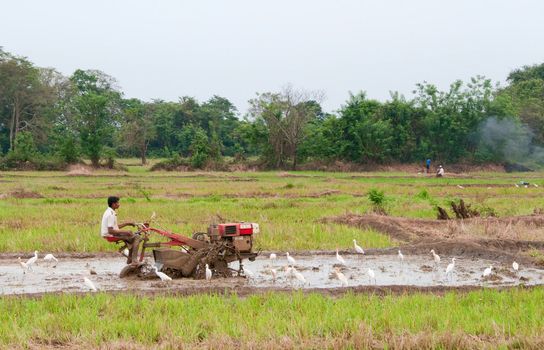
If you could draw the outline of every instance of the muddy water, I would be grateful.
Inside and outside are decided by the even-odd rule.
[[[56,266],[42,262],[31,272],[24,273],[16,259],[0,259],[0,295],[58,292],[79,292],[88,290],[83,281],[84,276],[91,279],[99,290],[108,291],[128,290],[139,291],[197,289],[204,287],[218,287],[233,288],[247,286],[258,288],[340,288],[341,284],[332,271],[337,265],[348,280],[348,286],[366,286],[370,285],[385,286],[395,285],[404,286],[512,286],[520,284],[531,285],[544,284],[544,270],[521,266],[518,273],[514,273],[511,267],[498,262],[467,257],[457,257],[453,276],[446,276],[445,269],[450,260],[445,256],[437,267],[429,256],[406,256],[402,264],[396,255],[374,255],[370,256],[352,255],[342,255],[346,261],[346,266],[339,265],[334,255],[294,256],[296,260],[295,268],[306,278],[306,284],[283,271],[287,263],[285,256],[279,256],[275,262],[263,256],[258,258],[253,262],[246,261],[244,266],[251,276],[247,278],[222,278],[214,279],[210,282],[200,280],[180,279],[167,283],[157,280],[119,279],[118,274],[124,266],[124,258],[118,257],[75,259],[60,259]],[[494,266],[492,275],[486,279],[482,278],[483,270],[490,265]],[[370,267],[375,273],[375,280],[370,280],[367,271]],[[274,281],[271,272],[272,267],[277,271],[277,277]],[[232,267],[237,268],[239,263],[232,263]]]

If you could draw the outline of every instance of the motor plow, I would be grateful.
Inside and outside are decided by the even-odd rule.
[[[120,273],[121,278],[133,275],[144,278],[148,277],[153,274],[150,265],[144,261],[146,249],[152,249],[155,265],[158,270],[173,278],[190,277],[201,279],[205,277],[205,267],[206,263],[216,276],[230,277],[234,275],[244,275],[243,268],[243,260],[248,259],[253,262],[258,254],[253,251],[253,235],[259,232],[259,225],[255,223],[239,222],[233,223],[212,224],[208,227],[207,232],[197,232],[188,237],[165,230],[153,227],[147,223],[138,224],[138,233],[142,238],[141,250],[139,254],[138,264],[127,265]],[[150,242],[150,238],[155,235],[166,239],[166,241]],[[229,268],[229,263],[239,261],[239,269]]]

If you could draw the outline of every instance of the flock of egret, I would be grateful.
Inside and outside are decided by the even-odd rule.
[[[348,286],[348,279],[345,274],[341,271],[341,267],[346,267],[348,265],[344,257],[341,256],[338,247],[336,250],[336,264],[333,265],[332,274],[339,282],[342,287]],[[293,277],[302,283],[306,284],[306,278],[295,268],[296,260],[287,251],[285,254],[287,262],[283,269],[287,278],[292,278]],[[445,278],[449,280],[453,280],[453,275],[455,271],[455,265],[456,259],[454,256],[445,269]],[[439,268],[441,259],[434,249],[431,249],[430,254],[431,252],[434,264],[434,270],[439,272]],[[376,272],[369,267],[366,272],[370,283],[376,284]],[[480,277],[487,278],[492,274],[493,266],[491,265],[485,269]],[[353,241],[355,252],[362,255],[365,254],[363,248],[358,245],[355,239]],[[397,254],[398,260],[401,267],[402,268],[405,259],[404,255],[399,248]],[[268,272],[272,277],[273,282],[275,282],[277,275],[277,271],[275,268],[269,267]],[[512,268],[516,274],[519,269],[519,264],[515,260],[512,264]],[[276,253],[271,253],[269,259],[274,263],[278,258]]]
[[[287,252],[285,254],[287,264],[283,268],[283,272],[288,279],[296,279],[302,284],[308,284],[307,280],[303,274],[296,269],[297,260]],[[342,287],[347,287],[349,284],[348,279],[345,274],[341,271],[341,267],[346,267],[349,265],[336,248],[336,264],[333,265],[332,272],[332,276],[337,279]],[[33,256],[24,262],[18,256],[18,262],[22,269],[24,274],[34,271],[33,266],[38,264],[38,251],[35,251]],[[456,257],[453,257],[445,270],[445,275],[446,279],[451,280],[454,274]],[[43,257],[43,261],[50,267],[54,263],[52,267],[56,267],[58,260],[53,254],[48,254]],[[430,250],[434,264],[434,270],[439,271],[441,259],[434,249]],[[97,291],[98,289],[93,282],[87,277],[83,277],[83,284],[87,290]],[[158,270],[156,266],[150,267],[156,275],[163,281],[172,281],[172,278]],[[376,273],[373,269],[369,268],[365,271],[370,283],[376,284]],[[274,283],[278,276],[278,270],[270,265],[267,271],[272,277]],[[481,276],[485,279],[492,275],[493,270],[493,266],[486,267]],[[205,277],[208,282],[212,279],[212,271],[206,263],[205,268]],[[355,252],[361,255],[365,254],[363,248],[359,246],[355,240],[353,240],[354,248]],[[397,255],[399,263],[402,268],[405,257],[399,248]],[[247,278],[253,278],[255,274],[245,267],[244,272]],[[279,259],[276,253],[271,253],[269,257],[270,261],[274,263]],[[517,273],[519,269],[519,265],[515,260],[512,264],[513,271]]]
[[[25,262],[21,261],[21,257],[18,257],[18,262],[23,270],[23,274],[26,274],[28,272],[34,272],[33,266],[38,264],[39,255],[38,257],[38,251],[34,251],[34,255]],[[47,263],[48,267],[56,267],[59,260],[52,254],[46,254],[42,259]],[[88,278],[84,276],[83,283],[89,290],[96,291],[98,290],[94,283]],[[50,265],[54,263],[53,266]]]

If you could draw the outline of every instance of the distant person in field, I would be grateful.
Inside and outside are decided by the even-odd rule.
[[[439,177],[443,177],[444,175],[444,169],[442,165],[439,165],[438,169],[437,170],[436,176]]]
[[[429,157],[426,161],[426,173],[429,174],[430,170],[431,160]]]
[[[128,222],[118,225],[116,211],[120,206],[120,197],[110,196],[107,201],[108,203],[108,207],[104,213],[102,218],[101,229],[101,236],[105,238],[108,237],[114,237],[119,238],[125,242],[129,248],[129,252],[127,260],[127,264],[137,264],[137,257],[140,240],[140,236],[128,230],[121,230],[121,228],[128,226],[136,226],[133,222]]]

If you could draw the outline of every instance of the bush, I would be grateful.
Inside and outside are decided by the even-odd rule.
[[[373,207],[373,211],[376,213],[384,215],[388,213],[387,212],[385,206],[387,199],[384,193],[384,191],[381,191],[377,189],[370,189],[370,190],[367,195],[369,200],[371,201]]]
[[[176,170],[182,167],[187,168],[189,167],[189,163],[178,154],[174,154],[173,156],[165,160],[159,162],[153,165],[150,170],[153,171],[161,170],[172,171]]]

